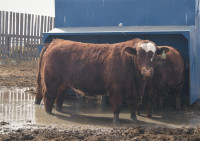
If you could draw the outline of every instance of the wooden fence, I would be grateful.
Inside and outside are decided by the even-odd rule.
[[[42,33],[50,31],[54,26],[54,17],[45,16],[29,14],[0,11],[0,58],[3,59],[10,58],[29,61],[30,60],[34,60],[38,58],[39,57],[39,53],[37,47],[38,45],[43,44],[43,42]]]

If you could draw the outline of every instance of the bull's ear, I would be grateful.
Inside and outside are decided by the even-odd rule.
[[[169,48],[165,47],[160,47],[158,48],[157,49],[157,54],[160,55],[164,52],[167,53],[169,50]]]
[[[131,47],[127,47],[125,48],[125,52],[126,52],[132,55],[136,55],[137,53],[136,49]]]

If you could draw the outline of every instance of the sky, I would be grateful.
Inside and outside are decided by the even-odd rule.
[[[54,0],[0,0],[0,11],[16,12],[23,13],[34,14],[38,15],[51,16],[55,17],[55,11]]]

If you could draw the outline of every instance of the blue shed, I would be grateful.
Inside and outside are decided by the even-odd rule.
[[[200,99],[200,58],[197,56],[200,52],[200,19],[199,6],[200,0],[55,0],[55,28],[49,32],[43,34],[45,43],[51,42],[53,38],[58,38],[91,43],[113,43],[125,41],[134,38],[138,38],[151,40],[158,45],[165,45],[172,46],[179,50],[183,56],[186,66],[186,87],[184,87],[184,91],[189,97],[190,104],[194,103],[196,100]]]

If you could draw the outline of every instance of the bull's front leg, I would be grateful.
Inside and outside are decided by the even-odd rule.
[[[112,106],[112,110],[114,114],[113,119],[113,125],[118,125],[120,124],[119,115],[119,114],[121,110],[123,98],[121,92],[116,90],[108,92],[110,93],[110,97],[109,99]]]
[[[36,93],[35,102],[35,104],[40,105],[40,104],[42,100],[42,94]]]
[[[43,102],[44,100],[44,105],[46,112],[51,114],[52,113],[52,109],[56,98],[58,94],[58,87],[56,83],[50,82],[51,83],[46,83],[46,89],[44,91]]]
[[[126,92],[128,95],[128,99],[127,100],[130,111],[130,115],[132,122],[133,122],[137,121],[136,112],[138,104],[138,101],[136,89],[130,89],[127,91]]]
[[[55,105],[56,111],[62,111],[63,103],[65,98],[65,94],[66,94],[68,89],[64,89],[66,90],[60,90],[59,89],[58,94],[56,98]]]
[[[151,118],[152,116],[153,107],[155,103],[157,100],[158,99],[160,98],[157,92],[152,93],[150,92],[147,105],[147,111],[146,116],[147,118]]]
[[[159,99],[159,110],[163,110],[164,107],[163,102],[163,95],[161,95]]]
[[[47,113],[51,114],[52,113],[52,109],[56,98],[56,95],[54,95],[50,92],[45,92],[43,100],[44,100],[44,106]]]
[[[137,115],[140,115],[140,111],[143,101],[145,91],[146,85],[146,81],[142,79],[140,82],[139,87],[138,86],[137,91],[135,89],[135,92],[137,92],[136,94],[138,99],[137,102],[138,102],[136,112]]]
[[[130,114],[132,122],[133,122],[137,121],[136,112],[137,102],[138,104],[137,99],[137,98],[133,96],[130,96],[128,102],[129,107],[130,111]]]
[[[114,113],[113,118],[113,125],[119,125],[120,123],[119,117],[119,113],[117,112],[118,113]]]
[[[40,104],[42,100],[43,95],[42,94],[41,86],[40,85],[42,84],[37,84],[36,89],[35,103],[35,104],[40,105]]]
[[[142,96],[140,100],[139,98],[139,101],[137,105],[136,112],[137,115],[140,115],[140,111],[142,104]]]
[[[175,90],[176,96],[176,110],[180,110],[181,108],[181,98],[182,86],[181,87]]]

